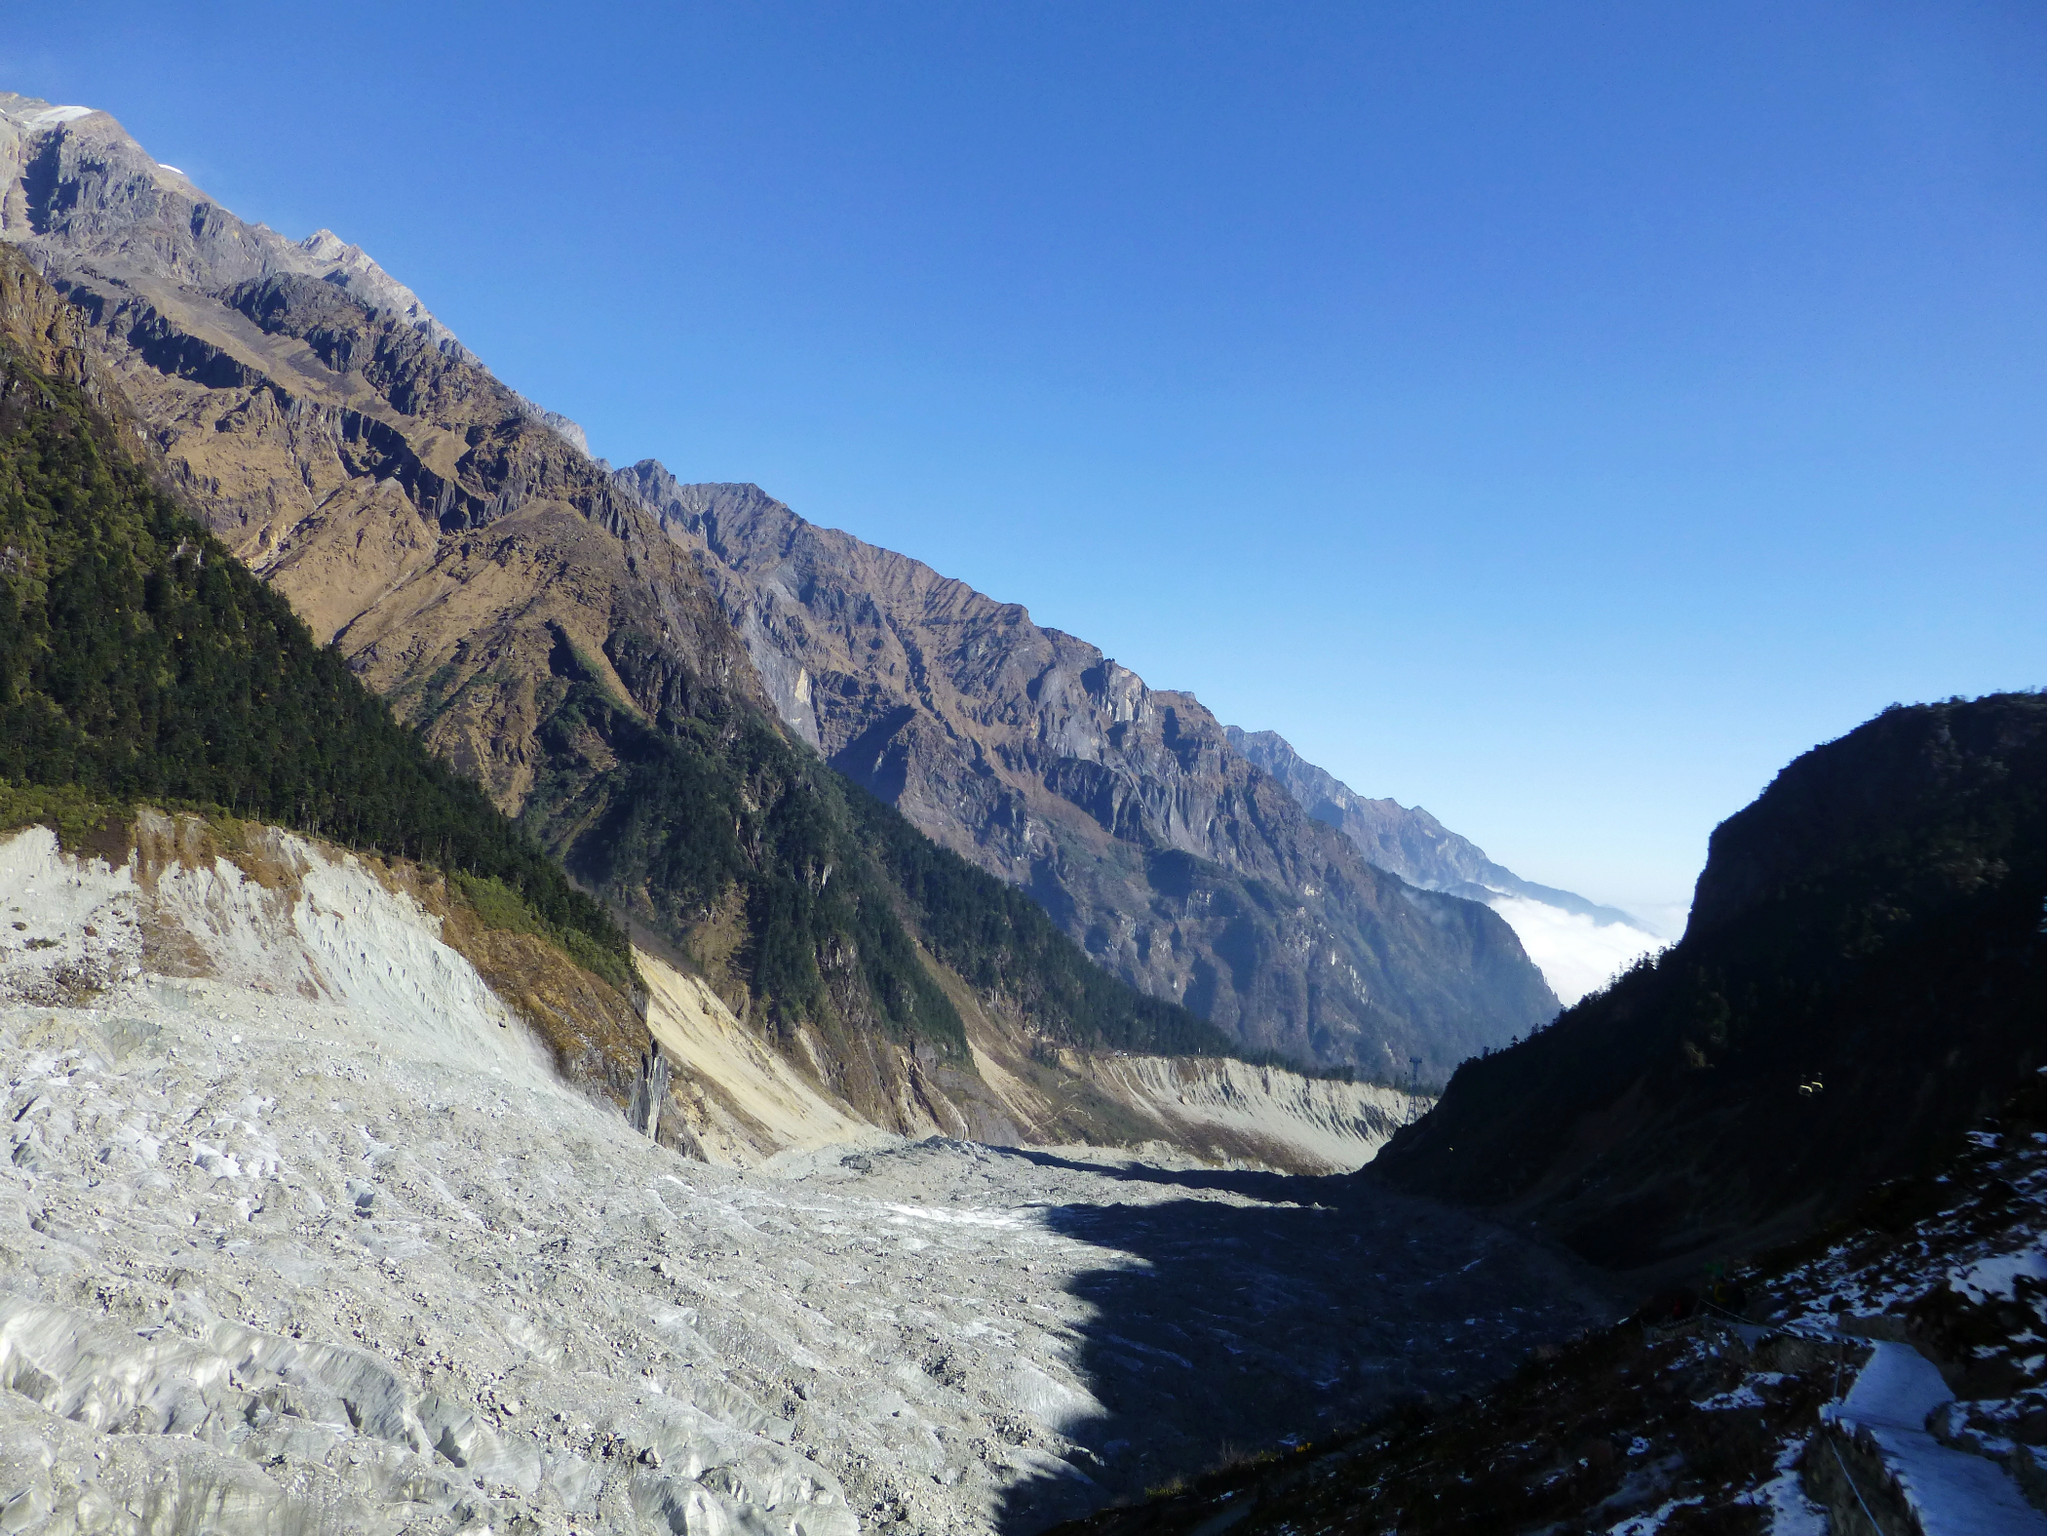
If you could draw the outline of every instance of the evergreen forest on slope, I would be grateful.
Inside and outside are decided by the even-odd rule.
[[[984,995],[1018,1009],[1039,1036],[1082,1048],[1165,1054],[1234,1054],[1228,1037],[1183,1006],[1145,996],[1100,968],[1028,896],[933,843],[896,811],[854,785],[743,702],[672,685],[651,647],[626,630],[609,642],[605,658],[633,695],[632,705],[613,697],[565,640],[551,663],[565,688],[538,734],[549,756],[522,819],[581,879],[641,922],[688,942],[697,959],[738,972],[771,1028],[788,1035],[803,1023],[859,1025],[962,1063],[968,1056],[963,1022],[918,952],[918,943]],[[721,930],[730,930],[731,953],[719,953]]]
[[[154,802],[262,819],[502,885],[518,895],[578,960],[620,986],[630,984],[631,961],[624,934],[601,904],[576,889],[553,861],[494,808],[481,791],[436,759],[352,676],[339,656],[316,645],[285,599],[257,580],[118,448],[114,426],[77,385],[40,370],[17,347],[0,341],[0,779],[31,786],[73,786],[114,803]]]
[[[608,656],[636,699],[615,698],[562,642],[555,660],[557,702],[541,728],[551,759],[518,826],[420,742],[331,650],[317,646],[284,597],[254,577],[121,447],[117,426],[84,388],[44,366],[17,340],[0,347],[0,781],[41,787],[74,786],[106,801],[195,807],[268,821],[428,864],[517,895],[580,962],[621,985],[631,974],[627,939],[606,907],[573,884],[549,850],[603,899],[675,939],[730,929],[730,953],[716,957],[740,977],[770,1026],[788,1033],[804,1021],[873,1029],[961,1064],[968,1056],[960,1015],[919,952],[919,944],[985,995],[1017,1008],[1039,1035],[1084,1048],[1175,1054],[1230,1054],[1228,1037],[1185,1008],[1142,995],[1101,970],[1028,898],[929,841],[897,813],[850,784],[743,702],[678,685],[630,629],[614,637]]]

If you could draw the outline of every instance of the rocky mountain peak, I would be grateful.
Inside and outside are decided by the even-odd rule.
[[[341,288],[370,307],[391,312],[439,342],[455,343],[454,335],[430,314],[414,292],[393,278],[360,247],[343,241],[333,231],[323,228],[296,245],[314,264],[315,274]]]
[[[325,228],[298,242],[235,217],[193,184],[183,171],[158,163],[109,113],[83,106],[58,106],[12,93],[0,96],[0,238],[24,245],[45,265],[55,258],[84,261],[108,276],[131,281],[167,280],[212,291],[289,274],[329,283],[367,309],[392,315],[447,354],[469,358],[452,332],[360,248]]]

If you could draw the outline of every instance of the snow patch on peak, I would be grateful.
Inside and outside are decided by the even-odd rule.
[[[78,105],[59,105],[28,115],[25,120],[26,125],[33,131],[70,122],[86,116],[92,115],[101,109]]]

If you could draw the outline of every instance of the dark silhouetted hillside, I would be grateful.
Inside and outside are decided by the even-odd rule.
[[[1922,1171],[2043,1064],[2043,698],[2035,693],[1890,709],[1847,736],[1801,756],[1752,804],[1716,829],[1685,939],[1518,1045],[1462,1066],[1436,1110],[1384,1150],[1372,1173],[1404,1188],[1537,1218],[1590,1260],[1623,1268],[1775,1242],[1841,1213],[1873,1183]]]

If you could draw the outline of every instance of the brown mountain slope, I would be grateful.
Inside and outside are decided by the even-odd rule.
[[[1372,1092],[1269,1075],[1273,1110],[1243,1114],[1236,1062],[1197,1076],[1228,1089],[1230,1113],[1207,1113],[1156,1082],[1124,1083],[1100,1053],[1216,1052],[1228,1041],[1185,1010],[1137,995],[1089,963],[1027,899],[932,845],[787,739],[695,562],[584,453],[579,432],[505,388],[369,258],[324,233],[297,245],[233,217],[153,160],[106,115],[0,96],[0,298],[29,329],[60,327],[86,393],[141,438],[157,471],[440,749],[475,776],[586,883],[635,920],[637,940],[711,984],[710,1015],[807,1082],[811,1100],[887,1129],[1017,1140],[1150,1141],[1324,1168],[1385,1134]],[[717,1073],[683,1058],[677,1083],[717,1095]]]
[[[984,1095],[948,986],[973,990],[922,961],[881,877],[858,857],[804,869],[817,785],[778,731],[744,653],[690,558],[567,439],[494,379],[365,258],[317,239],[301,247],[235,219],[154,162],[105,114],[53,118],[40,104],[0,97],[0,166],[16,173],[0,195],[1,232],[47,274],[49,287],[19,266],[7,295],[38,315],[62,298],[98,395],[150,443],[166,479],[443,753],[476,778],[591,885],[639,921],[643,941],[692,961],[805,1072],[859,1113],[893,1129],[903,1104],[964,1129]],[[677,824],[674,805],[650,808],[659,825],[634,844],[619,827],[651,770],[683,775],[698,827]],[[985,1015],[997,1036],[1022,1029],[1022,1005],[992,996]],[[738,743],[751,755],[736,764],[720,752]]]
[[[398,697],[435,743],[516,812],[531,789],[537,682],[563,644],[582,655],[610,687],[626,691],[605,657],[605,641],[627,627],[651,634],[669,663],[742,700],[762,701],[746,659],[690,562],[678,558],[656,524],[517,395],[499,383],[362,253],[321,235],[301,245],[236,219],[152,160],[103,112],[22,132],[24,114],[2,118],[17,175],[0,200],[0,234],[22,245],[87,324],[87,339],[151,434],[178,489],[247,562],[288,594],[321,641],[339,644],[372,687]]]
[[[1285,788],[1234,750],[1216,719],[1191,694],[1155,691],[1083,640],[1033,624],[1023,607],[997,602],[910,559],[811,524],[752,486],[682,485],[651,460],[618,474],[702,560],[783,718],[841,770],[899,809],[929,836],[1034,895],[1095,958],[1149,993],[1182,1001],[1252,1046],[1406,1077],[1411,1054],[1433,1074],[1548,1019],[1558,1006],[1506,924],[1479,904],[1416,889],[1367,862],[1338,831],[1308,818]]]
[[[874,946],[762,945],[772,913],[840,899],[790,864],[777,897],[748,881],[777,855],[760,840],[810,779],[784,756],[767,721],[805,685],[755,633],[783,615],[718,600],[679,533],[584,455],[570,429],[500,384],[395,281],[327,233],[298,244],[236,219],[149,157],[104,113],[55,118],[40,104],[0,97],[0,168],[15,171],[0,200],[0,236],[21,244],[85,318],[95,354],[133,403],[170,474],[220,533],[444,753],[535,829],[583,877],[714,972],[735,1008],[761,1003],[786,1022],[825,1009],[917,1034],[909,992],[842,974],[875,962]],[[1185,695],[1155,695],[1092,650],[894,556],[814,594],[855,610],[834,684],[851,703],[832,756],[944,843],[1034,893],[1094,954],[1154,996],[1186,1001],[1250,1045],[1397,1074],[1418,1054],[1432,1073],[1547,1016],[1555,1004],[1504,925],[1482,908],[1415,892],[1373,869],[1228,750],[1213,719]],[[669,824],[657,848],[631,802],[695,792],[653,762],[680,749],[723,786],[724,876],[707,865],[694,830]],[[891,961],[930,1011],[949,1011],[906,953]]]

